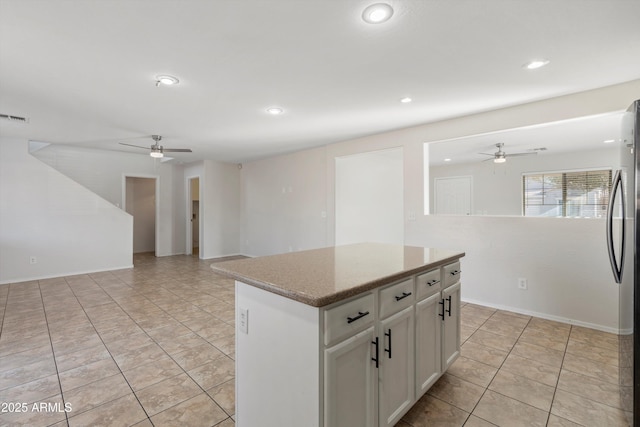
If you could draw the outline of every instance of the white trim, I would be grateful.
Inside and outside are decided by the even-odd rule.
[[[43,280],[57,278],[74,276],[78,275],[98,273],[104,272],[115,271],[126,269],[130,269],[135,268],[133,264],[129,265],[107,269],[89,270],[73,272],[63,273],[58,273],[54,275],[37,276],[29,277],[22,277],[18,279],[19,281],[6,280],[0,281],[0,285],[17,284],[38,280]]]
[[[255,256],[243,255],[245,254],[238,253],[235,253],[231,254],[225,254],[219,255],[221,254],[211,256],[206,258],[200,258],[204,260],[209,260],[213,259],[222,258],[232,257],[239,256],[244,256],[250,258],[255,258]]]
[[[513,307],[489,303],[482,301],[462,299],[462,302],[483,306],[516,313],[559,322],[571,325],[579,326],[615,334],[617,335],[624,332],[624,331],[617,328],[613,328],[587,322],[580,321],[563,317],[551,315],[544,313],[536,312]]]

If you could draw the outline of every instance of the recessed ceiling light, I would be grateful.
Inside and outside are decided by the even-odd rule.
[[[399,102],[404,103],[408,103],[412,102],[412,99],[409,97],[405,97],[399,100],[401,101]]]
[[[378,3],[369,6],[363,11],[362,18],[366,23],[376,24],[385,22],[391,18],[393,14],[393,8],[389,4],[383,3]]]
[[[445,157],[444,162],[449,162],[453,159],[449,158],[446,158]]]
[[[615,140],[613,139],[607,139],[609,140],[604,140],[603,143],[608,144],[615,142]]]
[[[162,84],[165,85],[175,85],[179,83],[179,79],[173,76],[167,75],[159,75],[157,76],[156,77],[156,86],[158,86]]]
[[[266,110],[269,114],[274,115],[279,115],[283,113],[283,109],[278,107],[270,107]]]
[[[523,65],[523,68],[525,68],[529,70],[532,70],[540,68],[546,66],[551,61],[547,60],[533,60]]]

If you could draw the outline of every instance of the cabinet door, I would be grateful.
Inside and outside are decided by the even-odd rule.
[[[325,350],[324,407],[324,427],[369,427],[374,425],[376,388],[375,362],[371,358],[375,357],[374,332],[374,328],[370,327],[364,331],[332,347]]]
[[[442,311],[440,291],[430,297],[420,302],[416,306],[416,398],[420,398],[433,384],[439,377],[441,373],[441,356],[442,352],[441,343],[442,318],[438,315]]]
[[[441,291],[445,309],[443,325],[442,353],[443,373],[456,360],[460,353],[460,282]]]
[[[413,404],[415,391],[414,362],[415,353],[414,346],[414,307],[411,306],[388,318],[380,323],[379,338],[381,344],[379,370],[379,426],[394,426]]]

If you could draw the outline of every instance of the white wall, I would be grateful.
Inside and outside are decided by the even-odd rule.
[[[184,222],[185,212],[181,202],[184,197],[184,189],[182,185],[183,167],[173,162],[162,162],[145,154],[127,153],[56,144],[52,144],[35,152],[34,156],[48,164],[116,206],[121,207],[125,201],[124,184],[126,176],[143,177],[157,177],[159,182],[159,197],[157,201],[158,217],[158,231],[156,243],[156,255],[163,256],[185,253],[185,235]],[[175,210],[176,204],[180,204],[181,209]]]
[[[5,283],[130,267],[132,263],[132,220],[131,216],[29,154],[27,140],[0,138],[0,283]],[[29,264],[32,256],[37,258],[37,264]]]
[[[473,206],[475,215],[522,215],[522,174],[530,172],[563,171],[574,169],[582,169],[615,167],[619,166],[619,151],[613,147],[608,149],[594,150],[579,152],[551,154],[532,156],[515,157],[502,164],[496,164],[490,161],[447,165],[429,168],[430,202],[430,211],[434,212],[435,202],[434,179],[439,178],[468,175],[473,177]]]
[[[281,156],[260,160],[244,164],[241,173],[241,252],[246,255],[256,256],[321,247],[333,244],[333,228],[328,236],[327,222],[328,218],[326,147]]]
[[[251,255],[265,255],[287,251],[290,246],[295,250],[326,246],[334,243],[335,223],[335,158],[348,155],[402,146],[404,155],[404,222],[406,243],[421,246],[444,245],[469,252],[462,262],[465,271],[462,297],[484,304],[580,323],[607,330],[617,330],[617,292],[613,292],[604,240],[600,232],[605,226],[598,220],[552,219],[540,218],[547,221],[559,221],[557,225],[536,227],[537,234],[526,233],[525,218],[510,218],[509,235],[503,232],[504,222],[486,217],[438,217],[422,215],[424,203],[424,160],[423,143],[623,110],[640,95],[640,79],[629,83],[533,103],[366,137],[327,146],[245,164],[242,173],[242,252]],[[560,244],[557,251],[548,251],[537,258],[524,258],[520,248],[539,248],[558,244],[558,238],[564,235],[579,238],[577,245]],[[530,279],[530,291],[518,294],[511,279],[524,276]],[[585,273],[565,269],[567,257],[581,266]],[[476,247],[482,247],[485,236],[491,236],[491,246],[485,247],[490,263]],[[468,231],[475,241],[463,240],[462,231]],[[530,270],[542,261],[547,264],[545,269]],[[473,230],[482,226],[482,236]],[[537,243],[530,247],[532,238]],[[577,290],[584,294],[573,295]],[[503,279],[495,280],[497,274]]]
[[[404,240],[403,201],[403,155],[402,148],[394,148],[335,158],[336,178],[335,205],[336,231],[335,241],[337,245],[365,242],[374,242],[402,244]]]
[[[200,258],[206,259],[239,254],[240,200],[240,172],[237,165],[209,160],[205,160],[203,167],[203,178],[199,181],[202,187],[200,204],[202,208],[202,227],[199,254]]]
[[[240,196],[240,175],[237,165],[208,160],[185,165],[174,162],[161,162],[146,155],[91,149],[81,147],[51,144],[33,154],[119,207],[123,201],[123,181],[127,176],[142,177],[157,177],[159,182],[158,217],[158,230],[156,244],[156,256],[164,256],[186,253],[188,187],[186,183],[186,177],[198,176],[200,180],[202,198],[201,202],[203,227],[200,231],[200,246],[199,257],[205,259],[238,254],[239,250]]]
[[[202,226],[199,231],[199,258],[207,259],[239,254],[240,230],[240,171],[237,165],[209,160],[205,160],[185,165],[182,187],[189,189],[189,179],[199,177],[199,196],[194,195],[190,197],[199,197],[200,214]],[[191,198],[187,196],[181,205],[186,207]],[[185,220],[183,227],[188,228]]]
[[[614,282],[609,265],[605,236],[605,220],[589,219],[504,217],[488,216],[450,216],[430,215],[408,226],[406,244],[415,246],[438,247],[463,250],[467,253],[462,262],[463,278],[462,296],[464,300],[560,321],[616,332],[618,327],[618,285]],[[525,278],[528,282],[528,290],[517,289],[518,278]]]

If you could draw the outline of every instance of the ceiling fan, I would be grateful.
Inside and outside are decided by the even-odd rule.
[[[160,158],[164,157],[164,152],[192,152],[192,150],[187,148],[165,148],[158,143],[162,140],[162,136],[158,135],[150,135],[154,142],[150,147],[146,147],[124,143],[120,142],[119,144],[122,145],[145,149],[150,149],[150,156],[156,158]]]
[[[478,154],[492,156],[494,163],[502,163],[506,162],[507,157],[523,156],[530,155],[536,155],[537,151],[524,152],[509,154],[503,151],[504,143],[496,143],[495,146],[497,147],[498,151],[492,154],[488,153],[480,153]],[[484,161],[493,160],[491,159],[487,159]]]

